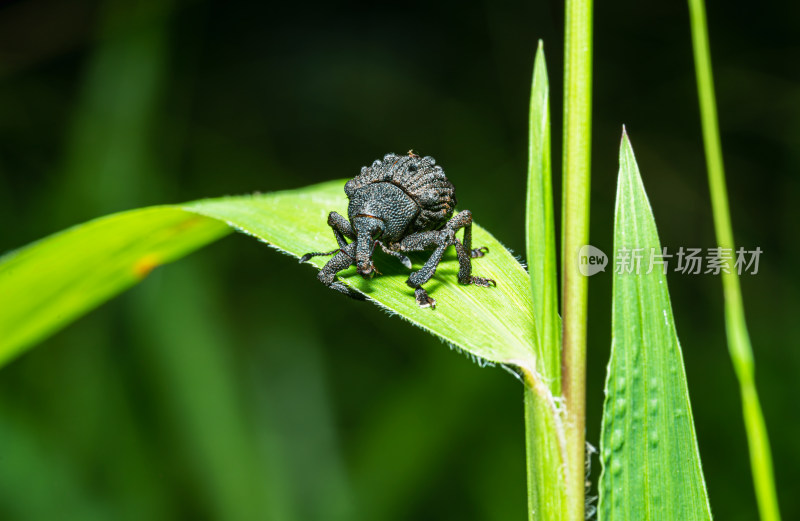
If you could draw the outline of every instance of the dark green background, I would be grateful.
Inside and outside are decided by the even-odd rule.
[[[0,372],[0,517],[4,520],[250,520],[526,519],[521,384],[502,370],[480,368],[439,341],[368,304],[350,301],[320,286],[310,268],[238,234],[150,275],[144,283],[60,332]],[[97,216],[147,205],[223,195],[284,189],[351,175],[385,153],[414,150],[435,156],[458,188],[459,202],[513,251],[523,253],[528,94],[536,41],[545,40],[553,97],[555,173],[560,169],[563,4],[559,3],[373,3],[105,2],[32,0],[3,3],[0,17],[0,252]],[[764,250],[758,275],[744,277],[742,283],[784,520],[800,517],[800,434],[797,271],[800,180],[800,3],[786,2],[761,7],[744,2],[711,2],[709,23],[733,221],[738,245]],[[595,15],[592,244],[610,251],[620,129],[627,125],[664,243],[668,248],[714,246],[685,3],[598,2]],[[752,520],[756,514],[737,388],[726,350],[719,277],[671,274],[669,278],[712,509],[717,519]],[[610,271],[590,279],[587,440],[598,445],[604,373],[610,343]],[[591,480],[596,483],[600,464],[594,458]]]

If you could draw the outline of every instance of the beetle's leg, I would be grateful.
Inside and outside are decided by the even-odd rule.
[[[318,278],[323,284],[352,298],[359,300],[364,300],[364,296],[340,282],[336,280],[336,274],[341,271],[355,264],[355,243],[350,243],[343,248],[339,249],[337,254],[327,262],[318,274]]]
[[[456,239],[454,241],[459,264],[458,281],[463,284],[474,284],[482,287],[497,286],[496,282],[492,279],[480,277],[471,276],[471,258],[482,257],[489,249],[484,247],[475,249],[471,249],[472,237],[472,216],[470,210],[463,210],[456,215],[446,224],[445,229],[449,229],[454,232],[463,226],[464,230],[464,235],[463,244]]]
[[[428,296],[426,292],[421,286],[432,278],[445,250],[450,245],[446,243],[440,245],[436,248],[431,256],[421,269],[415,272],[411,273],[407,281],[407,285],[415,289],[415,296],[418,304],[422,307],[435,307],[435,300]]]
[[[450,230],[442,230],[417,233],[404,238],[399,244],[399,248],[403,251],[422,251],[435,247],[434,252],[420,270],[411,273],[407,281],[407,285],[415,289],[415,298],[420,307],[435,307],[436,303],[421,286],[432,278],[446,248],[455,240],[454,232]]]
[[[356,236],[349,221],[345,217],[334,211],[330,211],[328,218],[328,225],[332,228],[338,244],[340,248],[344,248],[347,244],[345,237],[355,240]]]
[[[495,280],[471,276],[471,261],[473,250],[483,253],[481,249],[471,250],[471,229],[472,219],[471,212],[466,210],[459,213],[445,225],[442,230],[436,231],[422,232],[408,236],[398,243],[398,250],[403,251],[421,251],[435,248],[434,252],[420,270],[412,273],[407,281],[407,285],[415,289],[415,296],[418,304],[422,307],[435,306],[435,300],[428,296],[421,286],[432,278],[447,247],[455,244],[459,265],[458,281],[463,284],[473,284],[484,287],[496,286]],[[465,240],[464,245],[456,239],[455,234],[461,227],[465,228]]]
[[[457,231],[460,227],[464,227],[464,235],[463,242],[464,248],[469,254],[471,258],[479,258],[484,256],[489,251],[488,247],[472,248],[472,216],[470,210],[464,210],[455,215],[446,225]]]
[[[381,249],[386,253],[399,259],[403,265],[409,269],[413,268],[412,267],[412,263],[408,257],[396,251],[390,249],[380,241],[376,240],[374,245],[380,245]]]
[[[496,281],[487,278],[471,276],[471,258],[475,256],[470,256],[462,243],[456,239],[455,242],[455,247],[459,264],[458,281],[462,284],[472,284],[483,287],[497,286]],[[472,250],[473,252],[479,250]]]

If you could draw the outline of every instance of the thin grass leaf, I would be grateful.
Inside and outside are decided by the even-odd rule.
[[[650,252],[662,253],[655,223],[628,137],[623,132],[615,218],[614,251],[633,262],[637,251],[642,255],[641,266],[637,274],[636,264],[619,261],[615,269],[613,288],[612,345],[608,368],[601,440],[601,459],[603,468],[600,480],[599,521],[696,520],[711,520],[711,515],[698,450],[680,345],[677,336],[663,267],[656,264],[648,274]]]
[[[530,105],[529,130],[529,167],[526,211],[527,259],[533,296],[536,331],[538,335],[537,356],[537,369],[548,383],[552,393],[560,394],[561,381],[560,338],[561,322],[558,314],[557,279],[551,167],[551,151],[549,97],[549,84],[543,45],[540,40],[535,60]]]
[[[52,236],[0,258],[0,295],[4,304],[0,309],[0,364],[111,297],[141,280],[152,268],[174,260],[227,234],[232,226],[298,258],[307,252],[336,248],[336,243],[326,220],[330,210],[347,211],[342,180],[294,190],[262,195],[203,200],[178,206],[153,207],[105,217]],[[447,253],[434,279],[425,286],[438,303],[436,310],[417,307],[412,290],[404,283],[409,273],[396,259],[376,252],[376,265],[384,275],[368,281],[356,275],[354,267],[340,275],[342,281],[389,310],[483,360],[516,366],[529,371],[534,366],[529,325],[532,319],[530,283],[526,271],[502,245],[480,226],[473,226],[474,245],[488,247],[491,253],[473,263],[475,274],[497,280],[498,288],[465,287],[457,283],[458,264],[454,252]],[[309,271],[298,267],[297,276],[313,277]],[[326,259],[314,258],[313,263],[320,268]],[[418,267],[426,257],[412,257]],[[344,300],[343,305],[365,305]],[[320,284],[318,291],[329,291]]]
[[[525,415],[529,519],[565,520],[566,490],[563,469],[564,465],[563,424],[555,406],[554,397],[561,394],[560,321],[558,314],[555,242],[551,174],[549,87],[542,41],[540,41],[535,60],[529,114],[529,164],[526,218],[527,256],[534,306],[535,323],[531,323],[531,335],[536,335],[536,369],[543,384],[537,389],[537,382],[531,379],[525,389]]]
[[[775,485],[771,451],[767,430],[756,386],[753,352],[745,318],[744,308],[738,274],[733,268],[721,273],[724,296],[726,330],[729,351],[739,384],[750,457],[751,469],[761,521],[780,521],[781,517]],[[693,48],[708,178],[717,242],[718,246],[731,252],[735,251],[734,240],[727,194],[720,135],[718,124],[705,5],[703,0],[689,0]]]

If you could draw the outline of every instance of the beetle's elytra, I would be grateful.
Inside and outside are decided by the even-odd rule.
[[[406,155],[388,154],[368,167],[363,167],[359,175],[347,182],[344,189],[349,200],[348,219],[333,211],[327,217],[339,247],[329,252],[313,252],[302,256],[301,263],[313,257],[333,255],[317,276],[325,285],[354,298],[362,297],[336,279],[336,274],[354,264],[362,277],[370,278],[377,272],[372,259],[374,248],[379,245],[384,252],[397,258],[408,268],[412,268],[411,260],[403,254],[409,252],[433,250],[432,255],[420,269],[411,273],[407,281],[408,286],[414,289],[416,301],[421,307],[435,307],[436,303],[422,287],[433,276],[446,249],[451,245],[455,247],[459,264],[458,282],[484,287],[497,286],[494,280],[471,275],[472,269],[471,259],[484,256],[489,250],[485,247],[472,249],[472,216],[470,210],[462,210],[453,216],[456,203],[455,188],[432,157],[420,157],[411,151]],[[456,238],[455,233],[464,228],[463,242]]]

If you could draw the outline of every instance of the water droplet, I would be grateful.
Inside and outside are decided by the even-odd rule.
[[[656,390],[658,387],[658,380],[656,377],[652,377],[649,382],[650,387],[652,390]]]
[[[621,376],[617,378],[617,390],[620,392],[624,391],[626,382],[625,377]]]
[[[617,398],[615,405],[615,409],[617,417],[620,418],[624,416],[626,412],[627,404],[625,398]]]
[[[654,398],[651,398],[648,402],[648,410],[650,415],[652,416],[656,416],[658,412],[658,399]]]
[[[612,450],[617,451],[621,449],[624,443],[624,434],[622,429],[614,429],[611,441]]]
[[[614,459],[612,463],[611,468],[612,474],[613,474],[617,477],[621,476],[622,470],[622,464],[621,464],[619,459]]]
[[[650,433],[649,439],[650,445],[652,448],[656,448],[658,446],[659,442],[659,436],[657,431],[654,431]]]
[[[603,452],[603,457],[604,463],[607,467],[609,463],[611,458],[611,449],[607,447],[606,447]]]
[[[677,408],[674,410],[674,414],[676,418],[680,418],[684,416],[684,412],[682,408]]]

